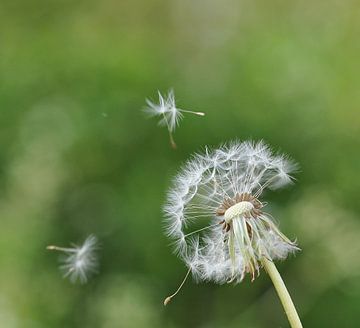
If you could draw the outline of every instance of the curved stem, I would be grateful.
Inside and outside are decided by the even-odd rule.
[[[298,314],[292,300],[286,287],[276,267],[273,262],[263,257],[262,262],[273,283],[282,304],[289,321],[291,328],[301,328],[303,327]]]

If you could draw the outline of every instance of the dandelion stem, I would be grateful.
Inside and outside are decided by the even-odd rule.
[[[265,268],[273,283],[282,304],[289,321],[291,328],[301,328],[303,327],[298,314],[292,300],[286,287],[274,263],[263,256],[262,261]]]

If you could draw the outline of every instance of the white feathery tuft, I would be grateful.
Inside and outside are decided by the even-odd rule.
[[[74,244],[72,248],[66,248],[55,246],[48,246],[47,249],[52,250],[57,250],[62,252],[67,255],[60,259],[61,263],[60,268],[64,273],[64,277],[69,277],[70,281],[74,283],[78,281],[83,284],[87,282],[89,276],[92,274],[97,272],[98,263],[98,259],[96,253],[99,247],[97,238],[93,235],[91,235],[86,238],[82,246],[78,246]]]
[[[146,99],[147,106],[144,110],[150,117],[157,116],[162,116],[158,124],[161,126],[166,126],[169,132],[171,143],[175,149],[176,145],[173,139],[172,134],[175,130],[179,123],[183,118],[183,113],[191,113],[200,116],[206,115],[202,112],[195,112],[177,108],[175,100],[175,95],[172,88],[164,98],[158,90],[159,101],[158,104]]]
[[[150,116],[162,116],[158,124],[162,126],[167,126],[169,132],[173,132],[180,121],[183,117],[181,110],[176,107],[174,91],[171,89],[168,93],[166,97],[163,97],[159,91],[158,92],[159,100],[158,104],[153,102],[146,98],[147,107],[145,108],[145,112]]]

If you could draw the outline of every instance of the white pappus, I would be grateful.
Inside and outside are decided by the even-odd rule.
[[[183,119],[183,113],[191,113],[200,116],[206,115],[202,112],[197,112],[181,109],[176,107],[174,91],[171,88],[166,97],[163,97],[158,90],[159,101],[158,105],[146,98],[147,107],[143,110],[150,116],[160,116],[161,118],[159,122],[159,126],[166,126],[168,130],[171,144],[173,148],[176,148],[176,144],[173,137],[173,133],[178,125],[181,119]]]
[[[295,243],[288,239],[280,230],[271,215],[265,211],[266,203],[263,199],[263,191],[268,188],[273,190],[284,186],[292,182],[291,174],[297,167],[287,156],[274,154],[264,142],[244,141],[246,142],[233,142],[212,151],[206,150],[204,154],[196,154],[184,166],[174,180],[172,188],[169,190],[166,203],[164,207],[166,230],[167,235],[174,240],[175,250],[184,261],[195,279],[215,282],[221,284],[227,282],[240,283],[248,272],[252,280],[258,275],[262,264],[261,259],[265,258],[271,261],[286,258],[288,254],[299,250]],[[165,305],[171,300],[172,295],[166,299]]]
[[[56,250],[65,253],[65,256],[60,259],[61,263],[60,268],[64,273],[64,277],[69,277],[70,281],[74,283],[78,281],[83,284],[87,282],[89,276],[97,271],[98,263],[98,259],[96,255],[96,250],[99,248],[97,238],[93,235],[89,235],[86,239],[82,245],[80,246],[74,244],[69,248],[60,247],[52,245],[46,247],[50,250]]]

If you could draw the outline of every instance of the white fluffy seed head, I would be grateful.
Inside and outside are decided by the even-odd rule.
[[[166,220],[166,233],[174,241],[175,251],[185,262],[192,271],[194,277],[199,280],[211,280],[218,283],[230,281],[240,282],[248,271],[253,275],[260,270],[260,259],[264,256],[270,259],[285,259],[288,254],[297,250],[297,246],[282,234],[270,216],[264,212],[252,212],[253,204],[246,201],[238,202],[226,210],[223,216],[217,215],[218,210],[224,203],[225,199],[235,199],[237,195],[246,194],[252,195],[256,198],[262,197],[264,190],[281,188],[292,181],[290,174],[295,170],[296,166],[293,162],[283,155],[274,155],[268,146],[262,141],[258,142],[244,141],[246,142],[233,142],[212,151],[206,148],[204,154],[195,154],[191,160],[186,163],[174,180],[172,187],[169,191],[164,209]],[[223,230],[223,226],[218,224],[223,220],[229,225],[227,232]]]

